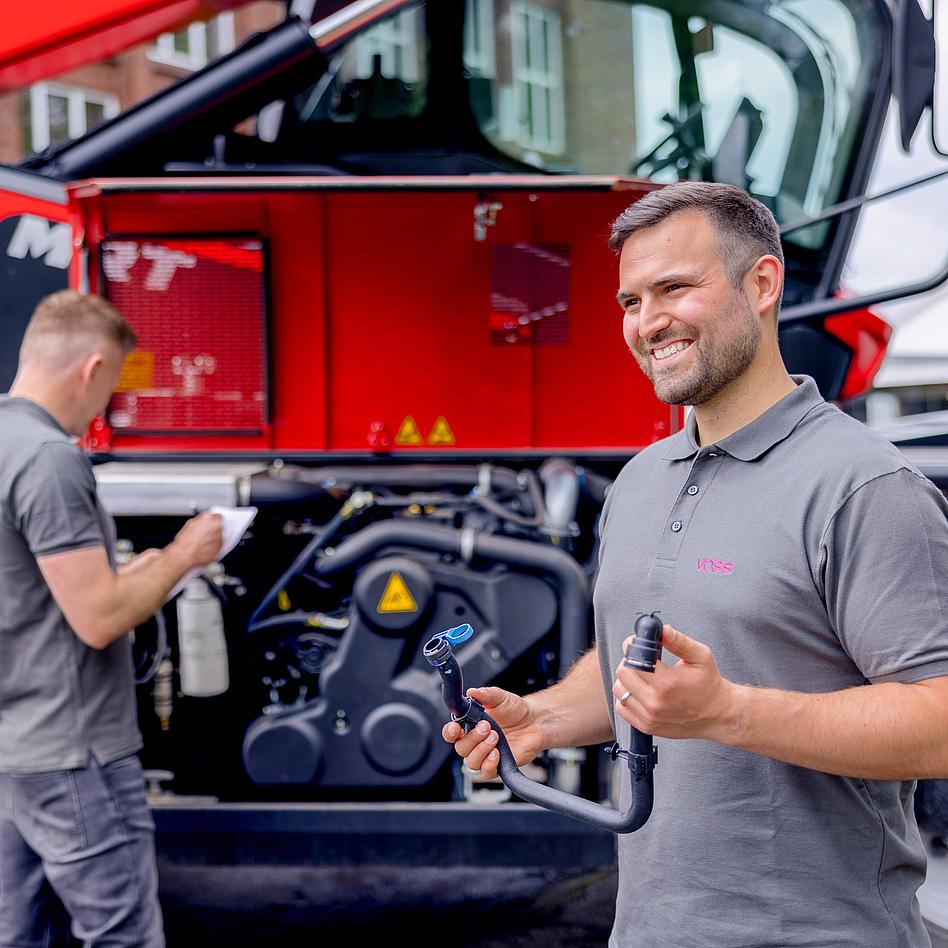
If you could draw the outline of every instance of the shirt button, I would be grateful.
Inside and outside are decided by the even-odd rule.
[[[690,495],[696,495],[699,491],[698,485],[692,485],[688,487],[687,492]]]
[[[671,530],[676,533],[680,531],[683,525],[681,521],[676,521],[671,524]]]

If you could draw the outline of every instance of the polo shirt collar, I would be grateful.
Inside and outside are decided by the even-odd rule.
[[[54,428],[59,432],[67,434],[55,417],[45,408],[32,400],[19,396],[13,396],[3,393],[0,397],[0,409],[5,409],[22,412],[32,416],[36,419]]]
[[[776,444],[788,437],[804,417],[814,408],[824,403],[814,380],[807,376],[791,376],[797,387],[758,417],[737,431],[722,440],[715,446],[739,460],[750,461],[759,457]],[[689,417],[684,428],[668,440],[662,456],[667,460],[684,460],[694,456],[701,449],[697,442],[697,426],[693,412]]]

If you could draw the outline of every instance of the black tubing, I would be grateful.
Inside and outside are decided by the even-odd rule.
[[[209,109],[224,109],[232,103],[236,111],[230,116],[235,123],[281,94],[286,95],[285,80],[291,70],[300,73],[298,85],[301,89],[322,62],[322,58],[305,25],[295,18],[290,18],[268,32],[253,36],[233,52],[174,86],[140,103],[95,130],[58,150],[47,166],[46,173],[67,180],[107,173],[132,154],[148,159],[155,154],[154,141],[173,132],[199,132],[213,126]]]
[[[472,554],[481,558],[516,565],[553,576],[557,579],[560,617],[560,667],[563,674],[587,648],[588,598],[588,581],[581,567],[568,553],[556,547],[540,545],[534,542],[474,533]],[[461,555],[464,531],[417,522],[382,521],[366,527],[337,546],[333,556],[322,558],[316,565],[316,576],[326,577],[354,567],[388,546],[411,547],[439,552]]]
[[[650,816],[654,799],[651,767],[645,772],[637,773],[639,760],[652,761],[654,739],[632,727],[632,744],[628,761],[632,783],[632,800],[628,809],[623,812],[535,782],[520,771],[503,730],[479,704],[464,695],[463,675],[451,645],[437,635],[424,646],[424,656],[442,677],[442,698],[455,720],[487,720],[498,735],[497,747],[500,757],[499,774],[505,785],[520,798],[571,818],[620,834],[634,832],[643,826]]]

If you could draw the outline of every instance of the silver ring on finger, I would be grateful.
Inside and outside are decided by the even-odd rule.
[[[626,690],[621,697],[618,698],[618,702],[621,706],[625,707],[625,702],[630,696],[630,691]]]

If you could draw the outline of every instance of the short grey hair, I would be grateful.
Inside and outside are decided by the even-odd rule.
[[[72,360],[84,340],[103,340],[112,342],[119,346],[126,355],[134,349],[137,343],[136,333],[115,307],[100,296],[82,294],[74,290],[61,290],[43,298],[35,308],[24,335],[20,351],[21,360],[39,359],[58,362]]]
[[[652,191],[622,212],[613,224],[608,247],[618,254],[627,240],[636,233],[659,224],[677,213],[694,210],[705,215],[714,229],[718,250],[727,279],[735,287],[740,287],[743,276],[756,260],[765,255],[772,255],[784,264],[779,228],[773,215],[767,207],[739,187],[720,183],[682,181]]]

